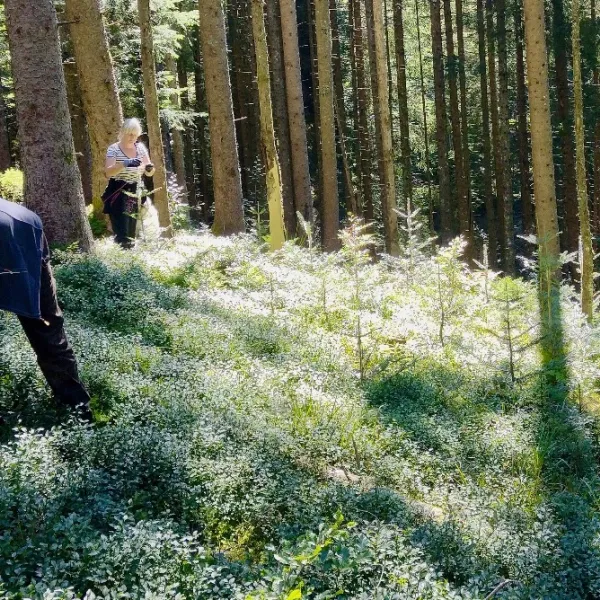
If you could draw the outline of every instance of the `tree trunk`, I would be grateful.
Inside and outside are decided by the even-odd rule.
[[[525,234],[530,234],[534,232],[534,209],[531,194],[529,148],[527,113],[527,102],[526,81],[524,57],[524,36],[522,18],[522,6],[515,4],[514,10],[516,49],[517,99],[516,104],[518,126],[520,187],[523,221],[523,229]]]
[[[217,235],[226,235],[245,231],[241,181],[236,141],[231,89],[229,75],[224,15],[220,0],[199,0],[200,24],[200,34],[206,82],[206,93],[208,105],[214,191],[215,213],[213,229]]]
[[[585,159],[585,141],[583,99],[581,66],[580,29],[580,0],[573,0],[572,8],[573,12],[573,29],[572,33],[575,123],[577,182],[579,217],[579,222],[581,234],[581,255],[580,259],[581,269],[581,309],[591,323],[593,316],[594,274],[594,255],[591,230],[587,189],[587,179]]]
[[[273,117],[281,175],[285,225],[286,231],[289,237],[295,237],[297,229],[297,219],[295,210],[290,131],[290,126],[286,98],[286,86],[283,53],[283,45],[279,1],[271,0],[266,3],[267,21],[266,19],[268,48],[271,67],[271,84]]]
[[[502,223],[504,228],[503,233],[503,267],[506,274],[514,275],[516,266],[515,260],[513,200],[510,163],[509,156],[509,107],[508,84],[508,64],[506,36],[506,7],[505,0],[497,0],[497,25],[498,47],[498,106],[500,146],[498,150],[499,154],[499,165],[502,171],[503,195],[498,197],[503,211]]]
[[[70,31],[82,95],[84,113],[87,117],[92,157],[92,188],[94,212],[97,217],[102,218],[103,203],[101,197],[106,185],[104,170],[106,152],[109,146],[116,141],[123,119],[122,110],[102,14],[102,2],[98,0],[65,0],[65,20],[69,22]]]
[[[332,43],[329,10],[329,0],[315,0],[316,47],[319,78],[319,90],[318,88],[321,149],[322,183],[323,187],[322,206],[323,221],[322,225],[323,247],[326,251],[332,251],[338,249],[339,245],[338,231],[339,227],[339,211],[334,106],[334,88],[332,68]]]
[[[88,251],[92,244],[92,237],[86,214],[80,174],[76,164],[58,34],[56,13],[51,0],[5,0],[5,10],[14,81],[22,165],[25,176],[25,205],[40,215],[50,243],[67,244],[78,243],[80,250]]]
[[[399,256],[399,246],[396,207],[395,175],[391,125],[391,115],[389,105],[388,72],[386,55],[387,49],[384,30],[384,20],[382,0],[366,0],[367,14],[367,25],[370,38],[371,60],[371,73],[375,118],[375,127],[379,160],[381,207],[384,230],[386,252],[393,256]]]
[[[79,78],[75,62],[67,60],[63,63],[67,95],[77,162],[81,177],[84,197],[86,205],[91,204],[93,200],[92,189],[92,166],[91,151],[86,120],[82,104],[81,91],[79,83]]]
[[[562,196],[565,235],[564,240],[564,249],[570,252],[577,252],[579,241],[579,228],[577,218],[577,197],[575,156],[573,134],[573,123],[569,97],[567,42],[569,38],[569,29],[564,13],[563,0],[552,0],[553,16],[553,44],[555,60],[556,82],[556,95],[558,103],[556,114],[561,145],[564,173],[562,180],[562,186],[559,185],[559,196]]]
[[[438,156],[438,178],[440,202],[441,230],[441,240],[443,244],[448,243],[452,237],[452,219],[450,201],[450,173],[448,159],[447,134],[447,115],[445,97],[445,82],[442,43],[441,18],[440,11],[440,0],[430,0],[432,45],[435,95],[437,152]]]
[[[312,197],[309,166],[305,116],[298,39],[298,29],[295,0],[280,0],[281,20],[285,76],[285,83],[291,147],[292,170],[294,193],[295,211],[301,214],[306,221],[310,223],[313,217],[312,212]],[[304,232],[297,231],[300,236]]]
[[[552,148],[552,134],[550,114],[546,39],[545,34],[544,0],[524,0],[524,13],[531,129],[534,188],[540,270],[539,283],[540,307],[542,327],[542,347],[543,357],[546,364],[562,361],[564,353],[562,341],[560,306],[560,268],[559,259],[560,253],[558,219],[556,202]],[[561,364],[554,364],[554,368],[559,368]]]
[[[10,146],[10,141],[7,116],[8,111],[4,95],[4,90],[0,81],[0,172],[2,172],[9,168],[12,164]]]
[[[493,266],[497,264],[498,246],[492,179],[492,158],[490,132],[490,121],[487,74],[486,55],[485,24],[483,0],[477,0],[477,17],[479,61],[482,116],[482,151],[483,163],[482,167],[484,199],[485,203],[488,239],[488,263]]]
[[[155,173],[153,177],[154,191],[152,198],[158,212],[159,223],[165,237],[170,237],[172,233],[168,201],[168,193],[164,151],[161,131],[154,56],[149,0],[138,0],[138,8],[140,28],[143,83],[150,156],[155,167]]]
[[[363,199],[363,213],[367,222],[372,222],[374,218],[373,194],[371,173],[372,169],[372,149],[370,133],[368,124],[369,98],[365,72],[364,47],[364,33],[362,21],[361,6],[361,0],[353,0],[353,14],[354,20],[353,41],[356,57],[356,73],[358,92],[359,121],[358,138],[361,160],[360,174],[361,178],[361,195]]]
[[[177,184],[180,189],[183,199],[187,202],[188,198],[187,181],[184,155],[185,155],[183,135],[182,130],[177,126],[171,125],[171,132],[173,161]],[[175,89],[170,96],[170,101],[171,107],[175,110],[180,110],[180,101],[178,89],[179,87],[177,73],[177,65],[174,56],[170,54],[166,59],[166,69],[170,72],[172,80],[172,84]]]
[[[193,158],[194,148],[194,133],[193,128],[186,125],[183,134],[184,156],[184,161],[186,177],[186,186],[188,193],[188,201],[190,208],[190,215],[193,219],[197,207],[196,188],[194,173],[194,162]],[[191,105],[190,101],[188,75],[186,64],[184,57],[180,56],[177,62],[177,72],[178,84],[181,90],[181,108],[184,112],[189,113]]]
[[[413,194],[412,185],[412,173],[410,140],[407,85],[406,72],[406,62],[404,42],[403,0],[394,0],[394,29],[396,58],[397,84],[400,138],[401,161],[402,169],[403,192],[406,202],[406,206],[412,206],[412,198]]]
[[[596,58],[593,75],[593,83],[597,98],[596,101],[597,105],[594,117],[594,140],[593,145],[594,149],[593,160],[593,166],[594,172],[593,176],[594,188],[593,207],[594,233],[597,239],[600,240],[600,99],[598,99],[598,91],[600,88],[600,67]],[[597,57],[599,45],[598,42],[596,4],[596,0],[591,0],[591,17],[594,29],[594,44],[595,54]]]
[[[458,203],[458,213],[459,231],[467,243],[469,251],[472,246],[468,192],[463,153],[463,145],[458,98],[457,71],[457,60],[454,49],[452,13],[450,0],[444,0],[444,19],[446,32],[447,66],[450,107],[450,116],[455,162],[455,172]]]
[[[505,195],[505,187],[504,174],[500,151],[501,145],[501,137],[499,123],[498,89],[496,75],[496,34],[494,26],[493,14],[494,6],[493,0],[486,0],[486,16],[488,51],[488,63],[490,98],[490,110],[492,137],[492,147],[494,163],[495,185],[496,196],[495,200],[496,232],[498,242],[500,249],[500,255],[504,257],[506,242],[504,238],[505,230],[503,219],[504,219],[503,199]]]
[[[269,211],[270,246],[272,250],[280,249],[285,242],[285,233],[281,177],[274,132],[268,50],[264,20],[264,0],[252,0],[252,27],[256,56],[257,76],[261,129],[261,139],[265,171],[267,196]]]

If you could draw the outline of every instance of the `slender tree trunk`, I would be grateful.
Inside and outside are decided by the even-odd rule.
[[[492,137],[492,147],[494,163],[495,185],[496,196],[495,207],[497,238],[500,248],[500,255],[504,258],[506,243],[505,236],[503,199],[505,195],[505,184],[503,167],[501,157],[501,136],[499,124],[499,105],[496,72],[496,34],[493,16],[494,5],[493,0],[486,0],[486,28],[488,47],[488,61],[490,100],[490,110]]]
[[[92,191],[95,216],[102,218],[103,204],[101,197],[106,185],[104,170],[107,147],[116,141],[123,118],[113,65],[106,34],[100,0],[65,0],[65,20],[70,23],[69,27],[81,86],[84,113],[87,117],[89,136],[92,154]]]
[[[138,0],[138,8],[140,28],[142,68],[143,82],[150,155],[155,168],[155,173],[153,177],[154,192],[152,197],[158,212],[160,226],[163,230],[163,236],[170,237],[172,233],[168,201],[167,181],[165,163],[165,159],[160,122],[153,44],[152,29],[150,18],[149,0]]]
[[[10,141],[7,115],[8,117],[8,110],[4,95],[4,91],[0,81],[0,172],[4,171],[10,167],[12,163],[10,148]]]
[[[456,18],[458,61],[458,69],[460,88],[461,118],[462,143],[463,147],[464,176],[466,181],[470,219],[470,226],[472,229],[471,185],[470,176],[470,160],[469,137],[468,116],[466,76],[465,67],[464,26],[463,7],[463,0],[456,0],[455,4],[456,10]]]
[[[298,27],[295,0],[280,0],[282,39],[283,37],[283,50],[287,107],[289,119],[289,133],[290,137],[295,210],[308,222],[312,222],[312,197],[309,167],[306,125],[305,119],[298,37]],[[298,230],[297,235],[305,235]]]
[[[394,0],[394,31],[396,56],[397,84],[400,138],[403,191],[407,206],[412,206],[413,189],[412,188],[412,172],[408,104],[408,98],[406,74],[406,62],[404,42],[403,0]]]
[[[468,192],[465,169],[458,97],[457,74],[457,61],[454,49],[452,14],[450,0],[444,0],[444,19],[446,31],[447,66],[452,137],[454,149],[456,182],[458,202],[459,233],[464,236],[469,248],[472,246]]]
[[[289,119],[286,98],[286,86],[283,55],[283,45],[279,1],[271,0],[266,3],[267,20],[266,21],[268,46],[271,69],[271,84],[273,117],[281,175],[285,225],[288,236],[295,237],[297,229],[297,220],[295,208]]]
[[[497,231],[495,221],[495,208],[493,195],[492,174],[492,157],[490,133],[490,120],[486,57],[485,23],[484,12],[484,0],[477,0],[477,17],[480,78],[482,122],[483,189],[486,213],[488,240],[488,260],[490,265],[497,265],[498,247]]]
[[[597,59],[596,61],[593,74],[593,82],[596,93],[596,108],[594,118],[594,151],[593,158],[594,172],[593,176],[594,186],[593,209],[594,223],[594,233],[598,240],[600,240],[600,91],[600,68]],[[597,28],[598,26],[596,8],[596,0],[591,0],[591,17],[594,29],[594,42],[595,54],[597,57],[599,46]]]
[[[24,203],[40,216],[50,243],[67,244],[78,243],[81,250],[88,251],[93,243],[86,215],[80,173],[77,167],[60,50],[56,12],[52,0],[40,0],[34,3],[29,0],[5,0],[5,10],[14,81],[22,165],[25,176]]]
[[[514,12],[515,26],[516,52],[517,98],[517,109],[519,153],[520,187],[523,221],[523,229],[526,234],[531,234],[534,230],[534,210],[531,193],[529,149],[527,114],[527,98],[524,53],[524,34],[522,20],[522,6],[515,4]]]
[[[503,212],[502,224],[504,228],[503,235],[504,244],[503,251],[503,267],[505,272],[510,275],[514,275],[516,266],[515,258],[513,200],[510,163],[509,156],[509,108],[508,85],[508,63],[506,35],[506,7],[505,0],[497,0],[497,25],[498,47],[498,105],[500,145],[499,149],[499,165],[502,170],[503,194],[499,199]]]
[[[399,256],[399,246],[396,207],[396,199],[395,178],[391,115],[389,105],[388,70],[386,57],[387,47],[385,39],[383,5],[382,0],[366,0],[367,14],[367,24],[370,41],[369,45],[371,49],[371,76],[373,91],[376,133],[379,163],[382,219],[383,220],[386,251],[393,256]]]
[[[183,134],[184,156],[184,162],[186,177],[186,186],[188,193],[188,201],[190,208],[190,215],[194,218],[197,207],[196,188],[194,173],[194,162],[193,158],[194,148],[194,132],[192,128],[186,125]],[[189,113],[191,105],[190,101],[188,75],[184,57],[180,56],[177,62],[177,74],[178,84],[181,90],[181,107],[182,111]]]
[[[546,39],[545,34],[544,0],[524,0],[524,13],[530,111],[534,187],[540,270],[539,284],[540,306],[542,326],[542,352],[546,363],[562,362],[564,353],[563,347],[560,308],[560,270],[559,257],[560,253],[558,219],[556,203],[552,149],[552,134],[550,114]]]
[[[82,104],[81,91],[79,83],[79,78],[76,66],[74,61],[65,61],[63,64],[68,102],[75,149],[77,160],[82,182],[84,197],[86,205],[91,204],[93,199],[92,190],[92,166],[91,151],[86,120]]]
[[[341,120],[340,114],[338,110],[337,100],[336,99],[335,110],[336,121],[339,137],[339,144],[344,174],[344,181],[346,189],[347,199],[346,209],[354,215],[359,215],[359,210],[352,177],[348,155],[346,141],[344,134],[345,125]]]
[[[199,0],[200,24],[200,34],[206,82],[206,93],[208,105],[214,191],[215,213],[213,229],[217,235],[226,235],[243,232],[245,228],[240,171],[236,141],[231,89],[228,64],[224,14],[220,0]]]
[[[420,83],[421,99],[423,120],[424,140],[425,152],[426,174],[428,193],[428,206],[430,235],[435,236],[434,215],[434,210],[432,188],[432,177],[431,160],[429,146],[429,138],[425,88],[424,80],[423,57],[421,39],[419,4],[419,0],[415,0],[415,11],[419,61]]]
[[[332,67],[332,43],[329,10],[329,0],[315,0],[316,45],[319,80],[319,112],[321,147],[322,183],[323,187],[322,206],[323,221],[322,225],[323,247],[326,251],[336,250],[339,246],[338,232],[339,226],[339,214],[335,128],[334,103],[334,87]]]
[[[257,75],[261,128],[261,139],[265,169],[267,196],[269,211],[270,246],[272,250],[280,249],[285,242],[285,232],[280,168],[275,141],[272,106],[268,51],[264,19],[264,0],[252,0],[252,27],[256,57]]]
[[[577,197],[575,153],[573,135],[573,121],[569,98],[567,42],[569,38],[569,29],[564,13],[563,0],[552,0],[553,16],[553,32],[556,79],[556,95],[558,103],[556,114],[561,144],[564,173],[561,185],[558,192],[562,191],[565,236],[564,241],[565,249],[571,252],[577,252],[579,241],[579,228],[577,218]]]
[[[177,183],[181,191],[183,197],[187,202],[188,198],[187,182],[185,162],[185,154],[183,134],[182,130],[176,126],[171,126],[172,151],[174,167]],[[178,89],[177,64],[173,55],[168,55],[166,59],[166,68],[171,74],[173,87]],[[170,104],[174,110],[180,110],[180,100],[179,93],[176,89],[170,96]]]
[[[363,211],[366,221],[370,222],[374,221],[374,211],[373,194],[371,173],[372,169],[372,149],[370,133],[368,124],[369,106],[369,97],[365,71],[364,46],[364,34],[360,0],[353,0],[354,18],[354,43],[357,67],[356,72],[358,93],[359,118],[360,122],[358,135],[361,159],[361,193],[363,200]]]
[[[573,0],[572,6],[573,16],[572,44],[573,48],[573,64],[576,150],[577,184],[579,216],[579,222],[581,234],[581,275],[581,309],[591,323],[593,317],[594,271],[594,255],[591,230],[587,189],[587,179],[585,159],[585,140],[581,62],[580,22],[581,16],[580,0]]]
[[[430,0],[431,20],[431,29],[434,77],[436,117],[436,131],[438,162],[438,178],[440,202],[441,224],[441,239],[444,244],[449,242],[452,236],[452,218],[450,200],[450,172],[448,160],[447,131],[447,115],[444,89],[445,85],[440,8],[440,0]]]

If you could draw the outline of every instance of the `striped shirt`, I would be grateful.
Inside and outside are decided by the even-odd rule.
[[[126,167],[127,168],[112,177],[116,180],[131,183],[140,183],[142,171],[139,167]],[[121,148],[119,143],[115,143],[110,146],[107,151],[106,158],[114,158],[118,164],[123,162],[132,159],[125,154]],[[136,156],[143,164],[144,159],[148,157],[148,152],[144,144],[139,142],[135,144],[136,150]]]

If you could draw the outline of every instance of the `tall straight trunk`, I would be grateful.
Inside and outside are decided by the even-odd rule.
[[[12,165],[10,146],[10,141],[8,123],[8,110],[2,86],[0,81],[0,171],[4,171]]]
[[[14,82],[22,166],[25,177],[24,197],[26,206],[41,216],[49,243],[67,244],[78,243],[81,250],[88,251],[92,245],[92,237],[86,214],[80,175],[74,155],[74,146],[63,71],[56,14],[52,0],[43,0],[33,3],[29,0],[5,0],[5,11]]]
[[[428,193],[428,201],[429,223],[430,234],[435,236],[434,217],[434,212],[432,188],[432,174],[430,153],[429,146],[429,137],[425,87],[424,80],[423,58],[420,27],[419,0],[415,0],[415,6],[416,24],[419,64],[421,100],[423,120],[425,154],[426,174]]]
[[[381,210],[384,229],[386,251],[393,256],[399,256],[398,226],[397,226],[395,177],[391,115],[389,104],[387,53],[387,48],[384,29],[384,16],[382,0],[366,0],[368,33],[370,38],[371,68],[371,74],[375,119],[375,127],[378,152],[380,179]]]
[[[289,132],[290,138],[295,211],[301,214],[307,222],[312,222],[312,197],[308,156],[306,125],[304,107],[298,37],[298,27],[295,0],[280,0],[281,22],[287,108],[289,120]],[[296,232],[302,236],[301,231]]]
[[[552,22],[553,45],[555,61],[556,95],[558,104],[556,114],[559,132],[563,162],[563,170],[562,186],[559,185],[559,192],[562,191],[564,226],[565,231],[564,248],[570,252],[578,251],[579,235],[579,229],[577,217],[577,203],[576,170],[573,134],[573,120],[569,97],[567,42],[569,38],[569,30],[564,11],[563,0],[552,0],[553,17]]]
[[[390,39],[390,26],[387,0],[383,0],[383,17],[385,40],[385,46],[388,80],[388,98],[389,110],[391,117],[391,126],[392,146],[394,143],[394,138],[395,134],[394,129],[393,115],[394,97],[394,82],[392,64],[392,51]]]
[[[285,226],[288,236],[295,237],[297,228],[297,219],[295,210],[290,127],[286,97],[286,86],[283,55],[283,46],[281,22],[278,0],[271,0],[266,3],[266,20],[268,49],[271,67],[271,84],[273,117],[281,176],[284,211]]]
[[[192,127],[186,126],[183,133],[184,157],[184,161],[186,177],[186,185],[188,193],[188,202],[190,207],[191,213],[195,211],[197,207],[196,188],[194,173],[194,162],[193,158],[194,148],[194,133]],[[180,56],[177,62],[177,74],[178,84],[181,90],[181,107],[182,111],[189,113],[191,106],[189,91],[188,73],[185,58]]]
[[[359,123],[358,136],[361,160],[360,172],[361,176],[361,193],[363,200],[363,211],[365,219],[369,222],[374,221],[374,208],[371,172],[372,168],[372,149],[370,133],[368,124],[369,108],[369,97],[365,71],[364,44],[364,35],[361,5],[361,0],[353,0],[353,11],[354,21],[353,40],[356,56],[356,72],[358,92]]]
[[[280,249],[285,242],[285,233],[281,179],[281,175],[275,140],[272,106],[271,87],[268,51],[264,18],[264,0],[252,0],[252,29],[256,56],[257,78],[261,131],[261,140],[265,172],[269,219],[270,245],[272,250]]]
[[[208,104],[215,212],[213,230],[217,235],[226,235],[243,232],[245,228],[241,180],[237,148],[231,89],[229,74],[224,14],[220,0],[199,0],[200,26],[200,35],[206,84],[206,94]]]
[[[482,148],[483,166],[482,170],[484,199],[486,212],[488,243],[488,260],[490,265],[496,265],[498,253],[498,244],[493,193],[492,172],[492,157],[490,131],[490,120],[486,55],[484,0],[477,0],[477,17],[479,62],[482,118]]]
[[[104,173],[105,159],[107,148],[116,141],[123,118],[113,65],[106,34],[102,12],[102,2],[98,0],[65,0],[65,19],[69,24],[76,65],[78,70],[83,103],[83,110],[87,118],[92,157],[92,189],[94,212],[98,217],[102,217],[103,205],[101,197],[107,182]]]
[[[177,126],[171,126],[172,151],[174,168],[177,182],[183,197],[187,201],[188,197],[185,161],[184,154],[185,156],[184,142],[182,130]],[[170,72],[172,80],[172,84],[175,89],[170,96],[170,101],[171,107],[175,110],[181,110],[178,88],[177,64],[174,56],[170,53],[166,59],[166,69]]]
[[[91,204],[93,199],[92,190],[92,168],[91,151],[86,120],[83,108],[77,68],[74,62],[68,60],[63,63],[68,102],[75,149],[79,169],[81,177],[84,197],[86,205]]]
[[[597,60],[593,72],[593,82],[597,97],[596,102],[596,108],[594,116],[594,139],[593,146],[594,150],[593,157],[593,166],[594,170],[593,179],[594,185],[593,208],[594,234],[600,241],[600,99],[598,97],[600,86],[600,67]],[[597,25],[596,0],[591,0],[591,17],[594,28],[594,42],[595,54],[597,57],[599,46],[599,40],[597,30]]]
[[[516,266],[515,259],[514,226],[512,183],[509,154],[509,107],[508,84],[508,68],[506,18],[506,5],[505,0],[497,0],[497,28],[498,50],[498,106],[500,143],[499,152],[499,163],[502,170],[503,190],[503,196],[498,196],[503,212],[502,224],[504,228],[503,235],[504,242],[503,255],[503,267],[506,274],[514,275]]]
[[[165,159],[160,122],[153,43],[152,26],[151,27],[149,0],[138,0],[138,7],[141,42],[141,49],[143,84],[147,126],[148,131],[150,156],[155,167],[155,173],[153,177],[154,192],[152,197],[158,211],[159,223],[163,231],[163,236],[168,237],[172,235],[171,223],[168,202],[168,195]]]
[[[194,77],[195,99],[195,111],[197,115],[195,120],[196,146],[196,168],[198,175],[197,197],[200,208],[192,212],[192,216],[198,220],[202,218],[206,224],[210,223],[214,199],[212,180],[209,176],[211,164],[209,148],[210,142],[208,133],[207,120],[204,115],[208,112],[203,65],[199,32],[194,44]]]
[[[535,205],[539,251],[540,274],[539,281],[540,309],[542,326],[542,352],[546,363],[557,363],[554,368],[559,368],[564,356],[562,337],[560,306],[560,255],[559,234],[552,151],[552,134],[550,114],[546,39],[545,34],[544,0],[524,0],[524,14],[529,96]]]
[[[469,250],[472,246],[468,192],[463,153],[463,144],[458,96],[458,77],[457,60],[454,49],[452,12],[451,7],[451,0],[444,0],[444,18],[446,34],[447,64],[451,127],[455,161],[455,171],[458,205],[458,212],[459,232],[466,240]]]
[[[322,170],[321,175],[323,194],[321,199],[323,220],[322,226],[323,248],[327,251],[336,250],[339,246],[338,232],[339,228],[339,211],[334,105],[334,87],[332,67],[332,42],[329,9],[329,0],[315,0],[315,12],[316,44],[319,84],[318,90],[320,131],[321,145],[320,149]]]
[[[441,240],[444,244],[449,242],[452,236],[452,223],[450,185],[450,172],[448,158],[447,133],[447,114],[445,96],[445,83],[440,8],[440,0],[430,0],[431,26],[435,98],[436,120],[436,132],[438,163],[438,177],[440,204],[441,228]]]
[[[580,0],[573,0],[572,8],[573,14],[573,27],[572,34],[574,93],[576,153],[578,204],[579,212],[579,222],[581,234],[581,255],[580,259],[581,269],[581,309],[591,323],[593,317],[594,273],[594,255],[591,230],[587,189],[587,179],[585,159],[585,142],[581,60],[580,21],[581,17]]]
[[[346,139],[344,134],[345,126],[341,119],[336,98],[336,101],[334,108],[338,133],[338,142],[342,163],[346,193],[346,208],[352,215],[359,215],[359,209],[350,167]]]
[[[410,140],[407,85],[406,72],[406,60],[404,42],[403,0],[394,0],[394,28],[396,59],[398,104],[400,139],[403,191],[407,207],[412,205],[413,190],[412,187],[412,173]]]
[[[528,128],[527,117],[527,98],[524,53],[524,35],[522,19],[522,7],[516,2],[514,9],[516,53],[517,100],[516,104],[518,128],[520,187],[523,221],[523,229],[526,234],[534,233],[534,210],[531,193],[530,172]]]

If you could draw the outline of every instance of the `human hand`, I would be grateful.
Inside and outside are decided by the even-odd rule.
[[[132,168],[139,167],[141,164],[141,160],[137,158],[132,158],[134,159],[129,159],[123,162],[124,166],[127,168]]]

